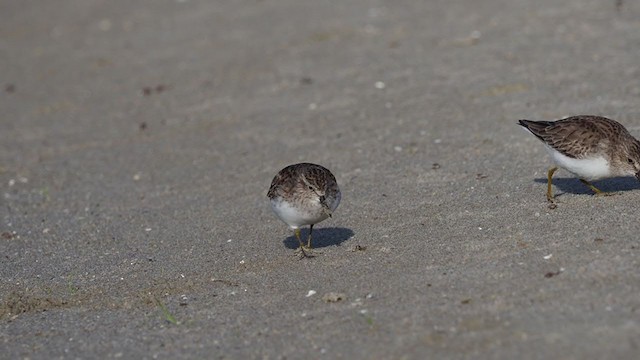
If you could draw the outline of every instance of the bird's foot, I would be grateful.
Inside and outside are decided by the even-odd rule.
[[[300,259],[307,258],[311,258],[315,257],[315,254],[320,253],[322,252],[317,251],[305,246],[300,246],[295,250],[295,254],[297,254],[298,255]]]
[[[547,194],[547,196],[548,208],[553,210],[557,208],[557,202],[553,196],[549,194]]]
[[[595,193],[595,195],[599,197],[602,196],[612,196],[619,195],[622,193],[618,192],[608,192],[600,191]]]

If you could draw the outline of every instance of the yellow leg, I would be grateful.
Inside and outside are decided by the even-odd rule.
[[[559,167],[550,167],[548,171],[548,185],[547,196],[547,200],[552,203],[554,202],[553,198],[552,189],[552,177],[554,173],[558,168]]]
[[[301,233],[299,228],[298,228],[294,230],[295,235],[300,245],[299,249],[301,252],[303,257],[307,257],[307,255],[305,251],[304,250],[304,245],[301,239],[300,233]]]
[[[611,195],[610,193],[604,192],[600,190],[593,185],[589,182],[583,179],[580,179],[581,182],[587,186],[593,191],[594,191],[595,195],[599,196],[603,195],[601,196]]]

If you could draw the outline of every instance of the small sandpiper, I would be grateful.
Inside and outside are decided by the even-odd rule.
[[[299,250],[304,258],[310,256],[306,253],[311,251],[312,245],[312,230],[314,225],[330,217],[340,203],[341,193],[334,175],[327,169],[319,165],[308,163],[300,163],[287,166],[274,177],[267,195],[270,199],[272,209],[279,218],[293,229],[300,245]],[[309,233],[306,247],[300,237],[300,227],[310,225]]]
[[[547,177],[548,181],[547,200],[553,204],[554,200],[552,192],[552,176],[559,167],[565,169],[578,177],[580,181],[594,191],[596,195],[607,195],[589,182],[591,181],[609,177],[624,176],[634,176],[640,180],[640,142],[628,133],[625,127],[616,121],[604,117],[588,115],[578,115],[555,121],[541,121],[519,120],[519,124],[542,141],[550,154],[555,164],[548,171]]]

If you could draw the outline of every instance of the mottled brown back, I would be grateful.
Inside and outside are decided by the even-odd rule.
[[[268,198],[274,198],[280,196],[284,193],[291,193],[295,188],[300,187],[304,188],[305,186],[302,180],[302,175],[310,183],[320,189],[323,189],[329,197],[333,193],[337,192],[337,182],[333,174],[327,169],[319,165],[310,163],[300,163],[285,167],[273,179],[269,190],[267,194]]]
[[[619,143],[617,140],[621,138],[633,138],[621,124],[613,120],[604,117],[587,115],[578,115],[556,121],[542,121],[520,120],[519,124],[524,127],[548,145],[565,155],[572,158],[580,158],[585,157],[600,150],[611,151],[611,143]],[[637,147],[637,140],[633,142]],[[640,147],[638,151],[640,154]]]

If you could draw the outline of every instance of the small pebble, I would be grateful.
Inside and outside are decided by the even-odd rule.
[[[98,25],[99,29],[103,31],[108,31],[111,29],[112,25],[111,21],[108,19],[104,19],[100,21]]]
[[[324,295],[323,294],[322,300],[328,303],[331,302],[338,302],[346,299],[346,298],[345,294],[341,293],[340,293],[331,292]]]

